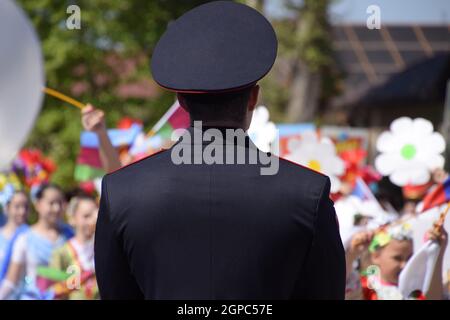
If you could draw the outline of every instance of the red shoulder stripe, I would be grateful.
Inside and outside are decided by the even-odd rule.
[[[158,151],[145,157],[138,160],[130,163],[120,168],[109,173],[110,174],[116,172],[125,168],[131,165],[135,164],[153,156],[154,156],[164,151],[168,150],[169,149],[160,148],[162,149]]]
[[[326,177],[326,175],[320,172],[308,167],[292,161],[288,159],[284,158],[274,155],[274,156],[278,157],[278,158],[289,162],[293,164],[303,168],[314,172]]]

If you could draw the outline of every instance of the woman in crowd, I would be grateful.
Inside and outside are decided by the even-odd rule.
[[[0,230],[0,284],[6,276],[10,265],[12,253],[15,244],[20,235],[28,229],[26,222],[29,210],[29,201],[25,192],[21,190],[16,190],[12,186],[3,192],[2,207],[6,217],[6,223]]]
[[[39,287],[37,273],[39,266],[47,266],[54,250],[64,244],[72,235],[63,225],[61,219],[63,215],[64,195],[59,186],[52,184],[44,184],[37,191],[35,197],[34,205],[38,215],[38,219],[36,223],[18,237],[12,251],[11,262],[6,277],[3,281],[0,290],[0,299],[9,299],[16,297],[23,299],[44,299],[43,294],[46,288]]]

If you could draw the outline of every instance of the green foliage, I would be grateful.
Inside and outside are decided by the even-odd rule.
[[[260,81],[261,91],[261,95],[260,104],[264,105],[269,108],[270,112],[270,120],[273,122],[285,122],[285,107],[288,103],[289,92],[289,88],[281,85],[274,79],[274,77],[269,76]]]
[[[284,4],[290,14],[290,18],[273,22],[275,27],[279,41],[279,48],[280,54],[283,58],[293,62],[293,67],[291,71],[300,70],[307,67],[311,72],[320,73],[321,85],[319,99],[319,106],[323,109],[331,98],[339,93],[340,89],[340,81],[342,77],[335,63],[331,27],[329,23],[328,12],[328,8],[334,0],[284,0]],[[289,91],[286,91],[286,97],[278,99],[278,101],[288,101]]]
[[[288,55],[301,59],[311,70],[318,70],[323,67],[329,66],[332,62],[332,41],[329,22],[328,21],[328,8],[332,0],[305,0],[301,1],[285,0],[285,6],[295,18],[279,25],[279,30],[281,46]]]
[[[149,58],[156,43],[170,22],[191,8],[209,1],[195,0],[56,0],[17,0],[31,19],[41,39],[45,63],[47,85],[69,95],[85,103],[89,102],[105,111],[108,127],[114,127],[119,119],[125,116],[141,119],[147,131],[161,117],[173,101],[175,95],[162,91],[152,99],[122,98],[116,94],[119,85],[150,79]],[[284,0],[294,17],[301,17],[301,19],[286,19],[282,21],[273,21],[280,43],[279,58],[302,61],[315,70],[320,70],[324,79],[322,97],[325,99],[333,94],[336,86],[332,55],[331,41],[327,19],[326,8],[332,0]],[[74,187],[73,173],[79,148],[79,136],[82,129],[78,110],[51,97],[46,97],[40,114],[25,147],[38,147],[59,166],[52,180],[66,189]],[[262,81],[262,102],[270,108],[272,120],[283,121],[284,112],[289,96],[289,80],[283,84],[277,82],[273,74]],[[77,4],[81,10],[81,30],[70,30],[66,28],[66,20],[70,15],[66,11],[70,4]],[[112,55],[122,61],[131,59],[136,62],[135,69],[130,73],[118,71],[108,60]],[[259,0],[254,1],[243,0],[239,2],[251,3],[262,8],[263,1]],[[86,87],[84,91],[74,91],[74,85]],[[106,77],[106,81],[98,81],[98,76]]]
[[[189,9],[207,1],[193,0],[178,1],[174,0],[135,0],[131,1],[115,0],[80,0],[76,1],[32,0],[19,0],[18,2],[32,21],[40,38],[44,55],[47,86],[72,96],[85,103],[89,102],[106,112],[107,127],[114,127],[119,119],[125,116],[141,119],[147,131],[152,126],[172,103],[174,98],[173,94],[162,92],[156,97],[151,99],[125,99],[118,96],[116,91],[119,84],[135,82],[144,79],[150,79],[149,58],[156,43],[170,22]],[[58,167],[52,180],[67,189],[74,187],[77,183],[72,179],[76,160],[79,149],[79,139],[81,128],[80,111],[51,97],[45,97],[44,105],[27,142],[26,147],[37,147],[54,160]],[[130,59],[137,61],[136,68],[131,74],[123,74],[115,70],[107,58],[112,56],[117,57],[121,60]],[[70,4],[77,4],[81,10],[81,29],[69,30],[66,26],[66,19],[72,14],[65,11]],[[72,91],[76,84],[85,86],[86,90],[76,95]],[[98,76],[106,77],[107,81],[98,81]]]
[[[332,60],[332,42],[329,23],[328,25],[327,11],[330,1],[331,0],[305,0],[303,8],[301,10],[302,28],[299,29],[296,35],[297,37],[297,42],[300,53],[300,57],[311,69],[316,70],[331,64]]]

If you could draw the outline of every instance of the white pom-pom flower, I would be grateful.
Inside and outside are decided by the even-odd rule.
[[[331,192],[335,193],[339,191],[341,184],[339,177],[344,174],[345,168],[344,161],[338,157],[334,144],[329,138],[325,137],[319,138],[315,132],[307,132],[301,135],[301,139],[293,138],[288,141],[288,148],[289,152],[285,158],[294,162],[312,169],[328,176],[331,182]]]
[[[277,130],[275,124],[269,120],[269,113],[268,109],[264,106],[258,106],[254,111],[251,124],[248,131],[248,135],[253,142],[261,151],[265,152],[269,152],[271,147],[272,142],[276,139],[277,134]]]
[[[444,158],[441,154],[445,149],[445,141],[441,134],[433,131],[433,126],[431,122],[425,119],[421,118],[412,119],[408,117],[402,117],[395,120],[391,123],[390,130],[382,133],[377,140],[377,150],[381,153],[375,160],[376,169],[384,176],[389,176],[391,182],[399,186],[414,185],[421,185],[429,182],[431,170],[444,167]]]

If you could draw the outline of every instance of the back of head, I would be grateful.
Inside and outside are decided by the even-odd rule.
[[[178,93],[180,102],[189,112],[192,120],[213,121],[215,125],[219,122],[240,126],[247,124],[249,116],[247,110],[249,98],[257,96],[257,91],[252,91],[256,85],[271,69],[276,59],[278,46],[276,34],[270,22],[256,10],[248,6],[232,1],[214,1],[199,6],[184,14],[171,24],[158,42],[153,52],[151,67],[153,78],[162,88]]]
[[[179,99],[183,106],[189,113],[192,121],[202,121],[206,123],[209,121],[231,121],[241,123],[246,119],[247,105],[249,101],[252,87],[236,91],[225,93],[199,94],[179,94]]]

